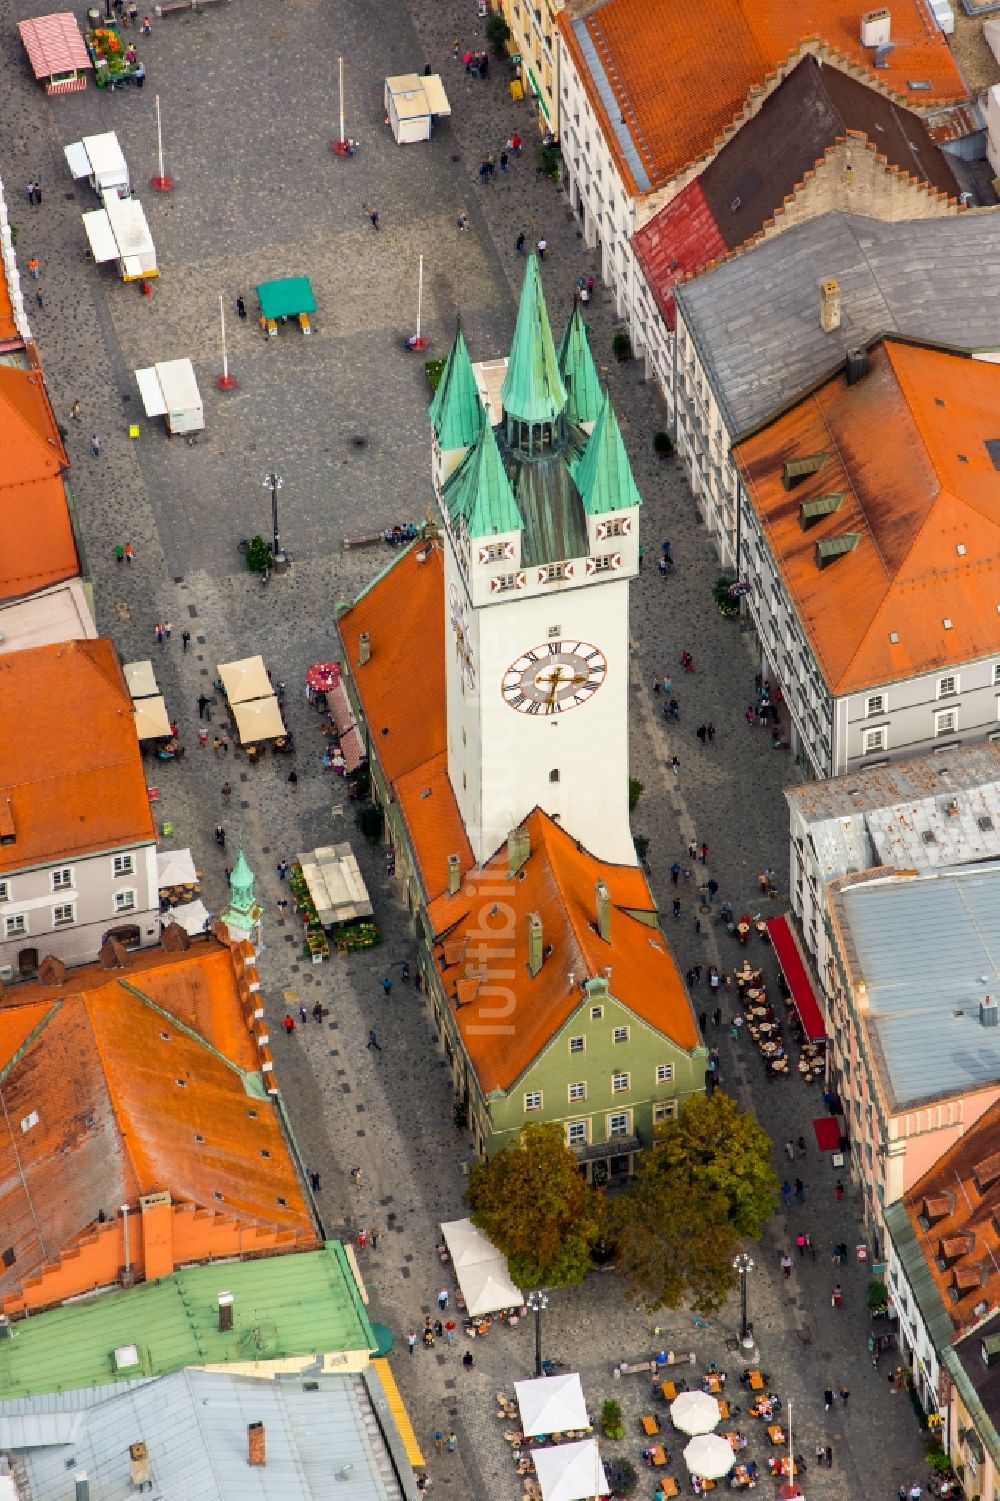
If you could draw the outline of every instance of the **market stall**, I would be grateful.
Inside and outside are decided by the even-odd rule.
[[[430,139],[435,118],[450,115],[450,107],[440,75],[419,75],[413,73],[385,78],[384,103],[387,122],[390,126],[397,144],[413,143]]]
[[[202,401],[191,360],[183,358],[156,364],[148,368],[136,370],[135,375],[147,417],[165,416],[168,434],[188,433],[203,430],[205,425]]]
[[[458,1221],[442,1223],[442,1234],[451,1260],[457,1275],[466,1268],[484,1262],[490,1262],[504,1259],[499,1251],[482,1231],[475,1227],[470,1219],[463,1219]]]
[[[217,665],[219,682],[231,706],[243,701],[269,697],[274,693],[263,658],[258,656]]]
[[[523,1307],[522,1292],[509,1279],[506,1258],[468,1219],[442,1224],[442,1234],[453,1264],[460,1294],[459,1302],[474,1320],[488,1314]]]
[[[82,218],[95,263],[116,262],[121,279],[126,282],[158,277],[155,249],[141,204],[134,198],[122,199],[113,191],[104,195],[102,209],[86,213]]]
[[[277,740],[287,735],[277,698],[273,696],[244,701],[230,705],[241,744],[252,745],[268,740]]]
[[[121,197],[129,197],[130,181],[128,168],[115,131],[85,137],[65,147],[64,153],[74,180],[86,179],[100,198],[105,193],[114,193]]]
[[[160,693],[151,660],[147,659],[124,664],[123,673],[131,697],[135,700],[153,696]]]
[[[109,88],[113,90],[117,87],[144,78],[134,43],[125,41],[116,22],[105,19],[89,28],[85,36],[86,48],[95,70],[95,82],[99,89]]]
[[[515,1382],[515,1388],[523,1435],[528,1436],[547,1435],[591,1427],[578,1372]]]
[[[133,701],[133,711],[137,738],[141,741],[165,739],[173,734],[171,724],[162,695],[157,695]]]
[[[305,930],[305,947],[315,963],[329,957],[331,945],[344,954],[374,947],[381,943],[381,933],[371,918],[373,908],[355,856],[348,842],[322,848],[299,854],[290,874],[290,890]]]
[[[47,94],[55,94],[82,91],[86,86],[88,73],[93,66],[75,16],[68,11],[18,22],[18,28],[36,79],[44,81]]]
[[[363,737],[356,724],[354,713],[343,682],[339,683],[326,692],[327,705],[331,720],[339,738],[341,751],[347,772],[353,772],[366,758],[367,754]]]
[[[591,1438],[580,1441],[532,1450],[531,1454],[543,1501],[586,1501],[609,1493],[609,1488],[596,1439]]]
[[[311,333],[311,315],[316,312],[316,303],[310,281],[306,276],[279,279],[260,284],[256,288],[260,309],[260,325],[268,337],[276,337],[279,323],[286,323],[292,320],[297,321],[303,333]]]

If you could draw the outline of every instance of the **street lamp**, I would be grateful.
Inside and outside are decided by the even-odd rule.
[[[535,1314],[536,1377],[541,1377],[543,1373],[541,1342],[541,1315],[548,1305],[548,1296],[542,1289],[530,1292],[526,1301],[526,1306]]]
[[[740,1341],[743,1348],[747,1349],[752,1348],[754,1342],[747,1317],[747,1281],[748,1275],[754,1268],[754,1262],[747,1252],[739,1252],[732,1262],[733,1269],[738,1273],[740,1280],[741,1310]]]
[[[278,508],[277,496],[283,485],[282,477],[273,471],[266,474],[262,484],[271,491],[273,547],[273,556],[276,563],[280,559],[281,553],[279,533]]]

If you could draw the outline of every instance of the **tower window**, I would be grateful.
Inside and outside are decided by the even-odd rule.
[[[549,779],[550,783],[558,783],[560,780],[560,773],[558,768],[550,770],[549,775]]]

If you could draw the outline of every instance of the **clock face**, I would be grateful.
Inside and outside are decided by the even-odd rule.
[[[521,713],[544,716],[563,712],[587,702],[600,687],[607,676],[607,663],[603,652],[589,643],[570,640],[551,640],[526,652],[504,672],[501,685],[502,696],[510,707]]]
[[[475,690],[476,678],[475,661],[468,626],[465,603],[456,584],[452,582],[449,587],[449,598],[452,627],[454,631],[457,657],[462,665],[466,687],[471,692]]]

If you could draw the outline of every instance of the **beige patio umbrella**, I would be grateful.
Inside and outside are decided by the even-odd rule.
[[[704,1434],[692,1438],[683,1451],[685,1461],[691,1473],[706,1479],[718,1480],[728,1474],[737,1460],[729,1441],[720,1435],[712,1434]]]
[[[137,737],[140,741],[171,735],[171,726],[163,697],[158,695],[134,701],[134,718]]]
[[[263,740],[275,739],[287,734],[276,696],[235,703],[232,708],[241,742],[245,744],[253,744]]]
[[[218,673],[231,706],[241,702],[271,696],[273,689],[262,657],[258,656],[218,665]]]
[[[717,1425],[721,1416],[718,1402],[714,1396],[700,1391],[684,1391],[673,1400],[670,1409],[670,1418],[675,1428],[688,1435],[709,1434]]]

